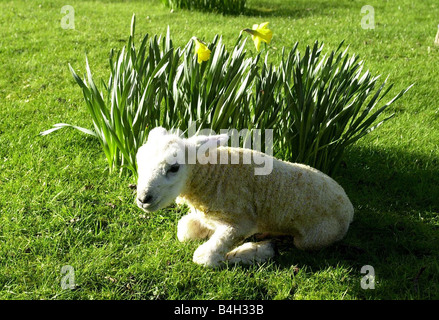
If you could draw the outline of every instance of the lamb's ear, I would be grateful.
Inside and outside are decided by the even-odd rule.
[[[209,139],[211,142],[216,141],[217,146],[226,146],[229,139],[229,138],[228,134],[219,134],[221,135],[210,136]]]
[[[187,141],[192,144],[196,146],[197,148],[201,146],[201,145],[205,145],[210,147],[217,146],[222,146],[226,145],[229,138],[228,134],[219,134],[221,135],[201,136],[194,136],[188,139]]]
[[[161,127],[155,127],[155,128],[151,130],[148,136],[148,140],[152,139],[152,140],[160,136],[163,136],[168,134],[167,130],[165,128]]]

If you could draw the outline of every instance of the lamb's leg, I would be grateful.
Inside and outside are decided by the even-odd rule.
[[[183,242],[188,240],[203,239],[208,238],[215,230],[209,226],[201,220],[197,214],[189,213],[181,218],[178,223],[177,230],[177,237],[180,242]]]
[[[267,240],[268,241],[256,242],[247,242],[227,253],[226,258],[230,263],[236,263],[251,264],[255,262],[262,262],[267,260],[275,255],[274,245],[271,241]]]
[[[341,240],[345,235],[348,229],[350,221],[346,220],[341,220],[334,218],[326,218],[311,226],[304,231],[302,235],[298,235],[294,237],[294,243],[297,248],[304,250],[314,250],[322,248],[328,246],[337,241]]]
[[[220,266],[222,262],[226,261],[226,254],[235,246],[247,237],[248,235],[243,232],[240,228],[235,228],[231,226],[223,225],[219,225],[215,230],[215,231],[209,240],[199,247],[197,249],[194,253],[193,260],[195,263],[210,267],[216,267]]]

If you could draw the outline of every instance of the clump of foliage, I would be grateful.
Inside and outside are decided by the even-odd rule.
[[[161,0],[164,4],[172,9],[182,9],[195,10],[212,11],[227,14],[239,14],[245,12],[246,0]]]
[[[355,55],[350,56],[346,50],[341,51],[342,44],[328,55],[321,55],[323,46],[316,42],[312,47],[308,46],[302,56],[297,49],[297,45],[288,53],[284,50],[282,60],[277,73],[278,80],[268,89],[277,93],[282,106],[279,118],[280,125],[276,136],[277,148],[281,157],[293,161],[307,164],[329,174],[335,173],[341,161],[345,148],[375,129],[394,116],[395,114],[379,119],[388,106],[400,98],[410,87],[400,92],[387,103],[381,103],[394,85],[390,85],[384,90],[387,80],[378,85],[379,76],[372,76],[369,71],[363,72],[364,63]]]
[[[387,108],[404,94],[409,88],[403,90],[385,104],[382,100],[390,91],[392,84],[385,89],[386,81],[378,85],[379,76],[372,76],[369,71],[363,72],[363,62],[356,56],[341,50],[342,43],[336,50],[322,56],[322,47],[317,41],[312,47],[308,46],[303,55],[299,51],[297,42],[289,52],[284,47],[280,65],[268,63],[269,52],[262,61],[260,52],[254,57],[246,57],[246,39],[240,34],[236,43],[229,53],[218,35],[203,50],[208,52],[203,60],[197,59],[193,38],[184,48],[174,48],[170,35],[169,28],[165,37],[144,37],[137,48],[134,41],[135,19],[134,15],[127,47],[116,53],[110,52],[110,75],[107,83],[102,82],[99,90],[94,80],[87,60],[86,65],[86,76],[83,81],[70,66],[73,77],[82,90],[85,102],[93,123],[94,130],[61,123],[42,133],[44,135],[64,127],[72,127],[97,138],[101,144],[108,161],[110,172],[117,170],[137,172],[135,158],[137,150],[146,140],[149,131],[156,126],[185,130],[194,125],[196,130],[209,129],[218,132],[223,129],[273,130],[273,154],[285,160],[308,164],[331,175],[336,172],[346,148],[379,126],[394,115],[382,115]]]

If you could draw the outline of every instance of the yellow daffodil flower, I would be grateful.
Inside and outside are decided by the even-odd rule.
[[[194,37],[193,39],[195,42],[195,54],[197,55],[198,59],[198,63],[202,63],[202,61],[206,61],[209,60],[211,53],[211,52],[206,45],[206,44],[197,38]]]
[[[258,24],[253,25],[252,29],[246,29],[242,30],[245,31],[251,34],[257,51],[261,50],[260,49],[261,42],[264,42],[268,44],[270,43],[272,38],[273,33],[270,29],[266,28],[269,23],[270,22],[265,22],[259,25],[256,25]]]

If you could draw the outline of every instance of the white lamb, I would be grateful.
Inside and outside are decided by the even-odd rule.
[[[149,213],[169,205],[179,196],[178,201],[188,204],[190,208],[190,213],[182,217],[178,224],[177,236],[180,241],[209,238],[205,243],[198,247],[193,256],[193,261],[204,266],[217,267],[224,262],[249,264],[263,261],[274,256],[274,251],[270,241],[241,243],[247,238],[257,233],[268,233],[272,235],[294,235],[294,245],[300,249],[317,249],[327,246],[344,237],[353,218],[354,209],[343,188],[330,177],[317,170],[305,165],[286,162],[267,156],[272,162],[272,172],[267,175],[255,175],[254,164],[226,164],[214,163],[221,153],[241,159],[249,153],[256,155],[257,151],[242,148],[218,147],[216,152],[212,152],[212,146],[222,144],[228,140],[228,135],[204,136],[196,136],[186,139],[168,133],[164,128],[158,127],[150,132],[147,143],[140,148],[137,154],[138,173],[137,196],[137,205]],[[200,149],[204,145],[210,146],[208,154],[210,161],[206,164],[188,164],[176,160],[178,154],[187,156],[190,148]]]

